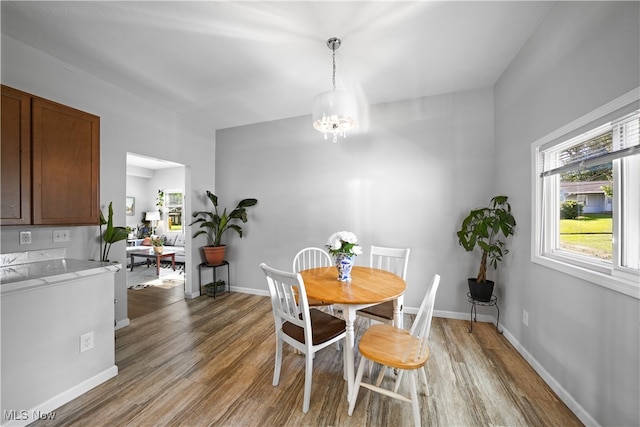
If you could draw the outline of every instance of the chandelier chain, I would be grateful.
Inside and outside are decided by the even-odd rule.
[[[335,44],[333,45],[332,46],[332,57],[333,61],[332,80],[333,90],[337,89],[336,88],[335,79],[336,70],[335,55],[335,49],[336,51]]]

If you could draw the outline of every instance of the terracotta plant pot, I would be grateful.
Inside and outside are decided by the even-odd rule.
[[[225,259],[226,245],[222,245],[220,246],[207,246],[203,247],[204,256],[206,261],[208,265],[221,265]]]

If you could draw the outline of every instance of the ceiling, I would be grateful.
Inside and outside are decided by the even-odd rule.
[[[180,167],[184,166],[184,165],[170,161],[141,155],[132,153],[127,153],[127,166],[132,166],[140,168],[155,170],[171,168]]]
[[[326,45],[326,39],[335,36],[342,38],[342,46],[336,51],[336,86],[354,91],[364,112],[368,105],[492,86],[535,30],[554,2],[496,1],[401,2],[397,1],[296,1],[273,2],[265,1],[165,1],[125,2],[83,1],[57,2],[1,1],[2,33],[172,111],[206,119],[214,129],[311,114],[311,100],[317,93],[331,89],[331,52]]]

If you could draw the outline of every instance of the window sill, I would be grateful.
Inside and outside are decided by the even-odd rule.
[[[582,279],[603,287],[620,293],[638,300],[640,300],[640,280],[638,279],[619,277],[604,273],[597,272],[586,268],[577,266],[548,256],[532,255],[532,262],[564,273],[577,278]]]

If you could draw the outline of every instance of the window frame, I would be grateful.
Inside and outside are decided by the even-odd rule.
[[[543,228],[545,216],[555,216],[560,206],[543,199],[543,183],[545,187],[545,193],[550,190],[554,194],[558,194],[559,190],[558,180],[543,180],[539,177],[542,171],[541,153],[558,144],[569,139],[577,132],[590,126],[596,127],[605,123],[608,116],[619,111],[630,112],[639,109],[640,87],[639,87],[535,141],[531,146],[531,212],[532,216],[531,239],[531,261],[535,263],[590,282],[635,298],[640,300],[640,274],[638,270],[620,266],[620,245],[614,242],[620,242],[621,200],[620,193],[622,185],[614,185],[613,209],[615,217],[613,223],[614,252],[612,262],[600,261],[595,258],[549,247],[557,234],[557,221],[551,221],[552,228]],[[623,160],[614,160],[614,182],[620,182],[620,165],[616,163]]]

